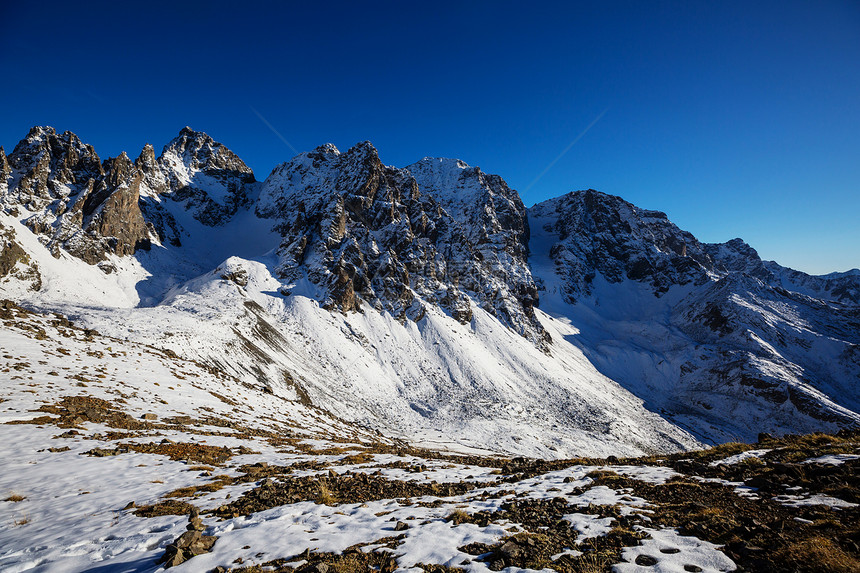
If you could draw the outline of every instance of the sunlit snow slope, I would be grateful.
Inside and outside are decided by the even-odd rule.
[[[167,349],[223,372],[273,397],[321,407],[332,415],[407,441],[433,447],[558,457],[670,451],[771,431],[829,429],[858,424],[857,276],[811,277],[761,262],[734,243],[706,246],[670,224],[662,213],[642,210],[599,193],[572,194],[528,210],[503,180],[459,161],[425,159],[403,170],[385,166],[367,141],[342,154],[329,144],[280,166],[261,184],[239,158],[204,134],[186,128],[156,157],[148,145],[136,161],[103,161],[71,134],[36,127],[8,157],[0,152],[2,227],[0,296],[40,310],[57,311],[106,335]],[[140,223],[119,238],[111,234],[131,219]],[[788,284],[803,285],[804,294],[791,293]]]

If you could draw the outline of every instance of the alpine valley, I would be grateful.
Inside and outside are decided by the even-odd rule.
[[[8,154],[0,147],[0,296],[32,310],[58,313],[103,335],[156,347],[197,362],[278,397],[309,404],[344,421],[418,446],[552,458],[668,453],[731,440],[753,441],[761,431],[780,435],[860,426],[860,270],[815,277],[763,260],[742,239],[707,245],[674,225],[666,215],[593,190],[571,192],[528,208],[502,178],[455,159],[426,158],[403,168],[386,166],[368,141],[341,152],[329,143],[280,165],[261,183],[239,157],[204,133],[185,128],[157,154],[148,144],[133,161],[127,154],[103,160],[74,134],[37,126]]]
[[[262,183],[239,157],[204,133],[185,128],[157,154],[148,144],[134,161],[126,154],[103,160],[74,134],[37,126],[8,154],[0,147],[0,538],[0,571],[150,573],[170,568],[191,573],[426,573],[857,572],[860,558],[860,270],[813,277],[761,259],[742,239],[705,245],[664,215],[593,190],[572,192],[528,208],[502,178],[453,159],[426,158],[403,168],[386,166],[368,141],[343,152],[328,144],[278,165]]]

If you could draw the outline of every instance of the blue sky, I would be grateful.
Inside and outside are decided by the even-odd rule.
[[[592,188],[621,196],[642,207],[664,210],[675,223],[709,243],[742,237],[764,257],[814,274],[860,267],[860,5],[853,1],[726,2],[402,3],[193,2],[179,3],[4,3],[0,10],[0,50],[5,89],[0,90],[0,143],[10,150],[32,125],[45,124],[75,132],[106,158],[125,150],[133,157],[147,141],[160,148],[185,125],[205,131],[234,150],[264,179],[272,168],[294,154],[254,110],[300,152],[331,141],[343,150],[361,140],[371,139],[385,163],[403,166],[425,156],[454,156],[504,177],[528,205],[575,189]],[[535,183],[535,178],[597,118],[597,122]]]

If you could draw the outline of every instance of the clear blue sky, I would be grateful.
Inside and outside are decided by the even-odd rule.
[[[425,156],[457,157],[502,176],[521,193],[527,205],[574,189],[593,188],[623,197],[643,207],[666,211],[677,224],[710,243],[741,236],[767,258],[814,274],[860,267],[860,1],[674,2],[447,3],[297,2],[3,2],[0,6],[0,49],[4,88],[0,92],[0,142],[9,150],[36,123],[74,131],[105,157],[127,150],[134,157],[146,141],[160,148],[185,125],[205,131],[237,152],[261,178],[294,154],[251,109],[255,109],[300,152],[330,141],[342,149],[369,138],[386,163],[403,166]],[[532,186],[533,181],[604,110],[601,119]]]

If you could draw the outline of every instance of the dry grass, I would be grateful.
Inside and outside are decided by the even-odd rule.
[[[603,556],[596,552],[585,554],[575,559],[573,563],[573,571],[576,573],[603,573],[605,570],[607,565],[611,561],[607,561]]]
[[[25,515],[24,516],[14,521],[13,524],[16,526],[22,526],[27,524],[31,521],[29,517],[30,516]]]
[[[690,452],[685,452],[684,457],[695,459],[701,462],[718,460],[756,448],[756,444],[746,444],[738,442],[729,442],[705,450]]]
[[[461,509],[456,509],[446,517],[445,520],[454,524],[454,525],[458,525],[462,523],[466,523],[471,522],[471,518],[467,512]]]
[[[605,470],[596,470],[589,473],[585,476],[599,482],[610,482],[624,479],[622,476],[613,471]]]
[[[224,475],[215,476],[214,481],[204,484],[196,486],[191,486],[180,488],[164,494],[163,498],[192,497],[202,493],[214,492],[219,490],[228,485],[234,484],[236,480],[230,476]]]
[[[789,566],[791,571],[814,573],[855,573],[860,570],[860,561],[847,553],[832,540],[821,536],[815,536],[783,548],[776,556],[777,560]]]
[[[16,503],[19,502],[23,501],[28,498],[25,497],[27,496],[23,496],[19,494],[13,492],[13,493],[3,500],[3,501]]]
[[[701,518],[710,518],[725,517],[726,513],[724,509],[717,507],[712,506],[704,508],[697,512],[697,515]]]
[[[317,503],[327,505],[335,505],[337,502],[337,498],[331,491],[325,483],[321,483],[319,487],[319,494],[317,498]]]
[[[766,464],[761,458],[753,456],[754,457],[749,457],[739,461],[739,463],[742,467],[749,468],[756,468],[764,466]]]
[[[193,506],[189,503],[173,499],[169,499],[152,505],[148,505],[137,508],[133,512],[136,516],[149,518],[167,515],[187,515],[191,510]]]
[[[356,464],[371,463],[375,461],[373,455],[367,452],[359,452],[359,453],[348,455],[341,459],[338,463],[342,465],[349,464]]]

